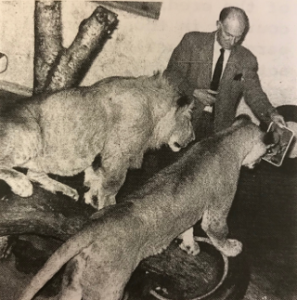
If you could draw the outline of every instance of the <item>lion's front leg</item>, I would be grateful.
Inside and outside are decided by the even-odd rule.
[[[107,200],[107,196],[104,192],[103,186],[104,178],[103,170],[99,169],[96,173],[93,169],[93,167],[90,167],[85,170],[84,179],[84,185],[90,189],[84,194],[84,200],[86,204],[90,204],[91,205],[98,210],[102,208],[108,204],[106,204]]]
[[[121,162],[117,164],[115,160],[110,165],[108,161],[102,162],[102,166],[96,170],[91,166],[85,170],[85,177],[84,182],[85,186],[89,187],[89,191],[84,195],[85,203],[91,205],[95,208],[99,210],[106,206],[112,205],[116,203],[115,197],[125,180],[128,167],[128,162],[123,158]]]
[[[53,193],[61,192],[63,194],[72,198],[76,201],[80,198],[79,197],[78,192],[74,189],[49,177],[48,176],[47,174],[38,172],[35,172],[31,170],[28,170],[27,175],[27,176],[31,181],[39,183],[43,188]]]
[[[240,241],[233,239],[227,239],[228,231],[227,220],[227,216],[222,212],[215,209],[214,210],[208,209],[204,214],[202,220],[202,228],[206,233],[215,247],[224,254],[229,257],[233,257],[238,255],[242,250],[242,244]]]

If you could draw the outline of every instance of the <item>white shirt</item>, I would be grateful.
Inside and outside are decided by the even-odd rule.
[[[217,38],[217,34],[215,37],[214,49],[213,50],[212,71],[212,75],[211,79],[213,76],[214,70],[218,59],[221,53],[220,50],[223,47],[218,43]],[[221,78],[222,76],[224,71],[228,60],[231,52],[232,51],[228,50],[225,49],[224,53],[223,68]]]
[[[213,53],[212,68],[211,79],[213,76],[215,67],[218,59],[221,53],[220,50],[223,47],[218,43],[217,39],[217,35],[216,33],[215,38]],[[223,74],[228,60],[230,55],[231,51],[225,49],[224,53],[223,68],[221,76],[221,79]],[[206,111],[212,113],[213,109],[213,107],[211,106],[205,106],[204,111]]]

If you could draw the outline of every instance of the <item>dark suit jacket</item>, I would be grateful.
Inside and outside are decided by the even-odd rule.
[[[267,123],[270,123],[270,113],[275,110],[269,101],[265,93],[263,92],[257,72],[258,66],[256,57],[247,49],[241,45],[237,45],[232,49],[221,80],[219,89],[219,93],[216,97],[215,109],[214,128],[215,131],[225,128],[231,125],[235,116],[238,103],[242,96],[258,119]],[[174,50],[164,74],[174,86],[191,97],[195,89],[207,89],[210,87],[212,67],[213,52],[213,48],[215,40],[215,32],[210,33],[196,32],[190,32],[185,34],[182,40]],[[193,113],[193,123],[197,122],[202,113],[204,106],[198,100],[193,97],[195,100],[195,109]]]

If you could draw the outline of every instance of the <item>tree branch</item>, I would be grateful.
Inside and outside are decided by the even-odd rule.
[[[45,88],[46,91],[54,91],[75,86],[78,85],[91,65],[96,55],[101,51],[104,44],[118,24],[117,15],[103,7],[99,5],[88,19],[83,20],[80,25],[78,34],[72,44],[68,49],[64,49],[60,54],[55,64],[47,81]]]
[[[61,1],[35,1],[35,9],[34,16],[35,20],[34,24],[35,38],[34,71],[34,84],[33,93],[36,94],[41,93],[43,89],[50,70],[62,48],[62,35],[61,12]]]

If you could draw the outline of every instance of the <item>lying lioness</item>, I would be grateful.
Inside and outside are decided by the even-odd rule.
[[[196,144],[186,152],[180,160],[160,172],[155,176],[143,187],[131,195],[122,203],[105,208],[97,213],[96,219],[79,233],[68,240],[52,255],[45,265],[32,280],[19,299],[24,300],[30,300],[36,293],[63,265],[67,263],[60,300],[92,300],[96,299],[109,300],[117,300],[122,299],[125,287],[132,273],[142,259],[159,253],[170,244],[172,240],[193,226],[202,217],[202,228],[207,234],[214,246],[228,256],[235,256],[241,252],[242,246],[238,240],[227,239],[228,229],[226,219],[236,191],[241,165],[252,168],[266,152],[266,146],[264,142],[264,133],[246,117],[241,117],[235,121],[231,127],[217,134],[213,137]],[[193,248],[197,253],[197,247],[193,239],[184,241],[183,247],[191,252]]]

